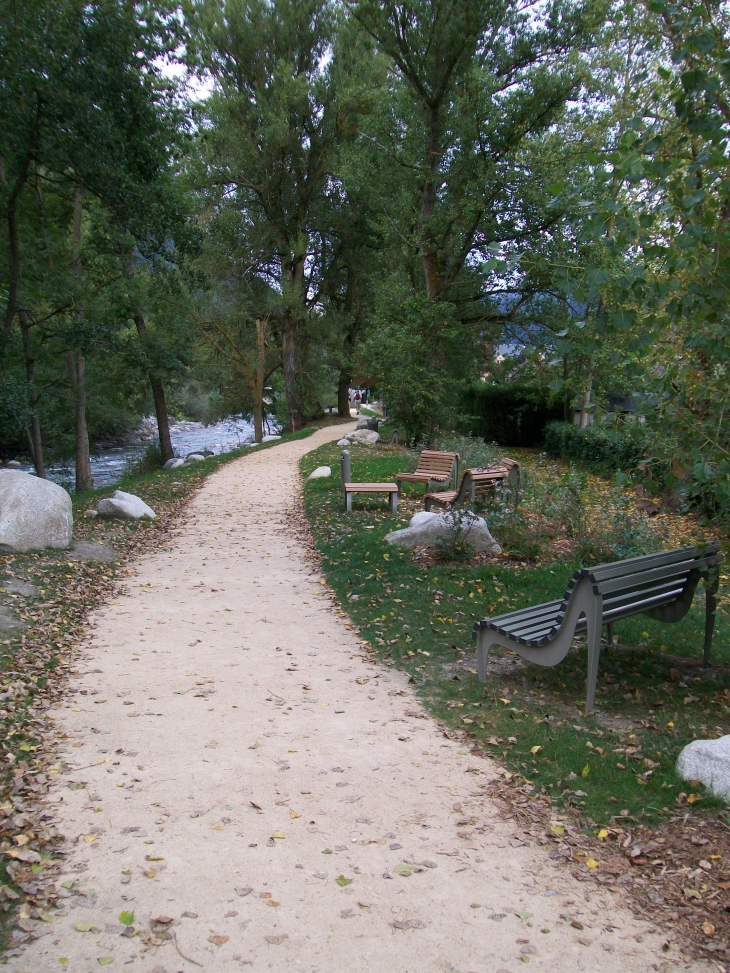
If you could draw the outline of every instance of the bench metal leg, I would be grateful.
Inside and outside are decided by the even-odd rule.
[[[480,628],[477,639],[477,662],[478,678],[481,682],[485,682],[487,677],[487,672],[488,654],[491,642],[490,632],[485,628]]]
[[[595,613],[591,613],[588,618],[587,630],[588,638],[588,666],[586,696],[586,706],[585,711],[586,715],[592,712],[594,708],[595,696],[600,656],[602,623],[601,625],[602,606],[599,604]]]
[[[391,513],[396,514],[398,510],[398,493],[396,490],[395,492],[391,492],[389,496]]]
[[[613,624],[609,622],[606,626],[606,640],[609,646],[611,646],[613,642]]]
[[[352,494],[347,492],[345,496],[346,500],[346,512],[352,512]]]

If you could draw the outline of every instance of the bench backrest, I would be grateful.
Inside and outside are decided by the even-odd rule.
[[[577,571],[571,580],[565,595],[565,604],[576,584],[583,578],[589,578],[593,587],[594,594],[603,596],[604,604],[614,611],[620,611],[635,606],[638,610],[642,604],[648,607],[668,602],[680,596],[691,575],[698,576],[722,560],[718,543],[713,543],[682,548],[622,560]]]
[[[425,450],[420,453],[416,473],[426,474],[433,473],[440,475],[451,474],[455,462],[459,461],[459,454],[455,452],[450,452],[430,450]]]

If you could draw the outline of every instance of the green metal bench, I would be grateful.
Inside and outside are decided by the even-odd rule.
[[[588,632],[588,663],[586,713],[593,711],[603,625],[607,626],[608,641],[612,641],[612,625],[616,621],[639,613],[668,624],[681,620],[689,612],[698,583],[702,578],[706,593],[706,612],[703,663],[709,664],[719,580],[719,565],[723,557],[717,543],[678,549],[578,570],[572,578],[562,599],[479,621],[475,624],[472,636],[477,642],[478,678],[486,681],[489,647],[495,644],[512,649],[527,660],[543,666],[555,666],[568,654],[575,633]]]

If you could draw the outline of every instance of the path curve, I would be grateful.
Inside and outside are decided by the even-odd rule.
[[[85,648],[67,705],[53,714],[68,738],[64,760],[77,769],[64,774],[49,799],[66,842],[67,868],[61,880],[73,880],[86,897],[70,894],[67,910],[8,967],[18,973],[92,972],[103,958],[135,973],[226,973],[245,969],[329,973],[515,973],[527,959],[537,972],[674,970],[660,949],[665,937],[622,910],[609,893],[578,882],[548,861],[544,851],[519,842],[481,792],[495,768],[445,738],[411,695],[403,674],[364,658],[359,641],[339,617],[283,513],[301,489],[297,462],[304,453],[341,435],[341,425],[225,465],[209,477],[164,547],[135,561],[124,595],[95,613],[93,635]],[[141,936],[121,937],[121,911],[133,912]]]

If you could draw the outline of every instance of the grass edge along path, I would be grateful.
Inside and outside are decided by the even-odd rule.
[[[697,608],[687,622],[665,627],[640,617],[621,625],[621,638],[635,649],[618,647],[602,657],[600,715],[583,717],[585,650],[573,651],[561,666],[550,669],[527,665],[510,653],[496,654],[493,674],[485,686],[477,682],[471,627],[476,619],[558,595],[575,566],[559,563],[530,568],[483,558],[477,565],[420,561],[413,554],[385,544],[385,533],[405,525],[420,501],[405,504],[394,518],[377,499],[363,498],[347,516],[339,483],[338,449],[330,443],[306,455],[299,463],[304,477],[317,466],[331,465],[334,476],[309,482],[303,489],[303,503],[323,575],[369,651],[407,672],[422,703],[450,735],[459,735],[472,752],[493,756],[504,769],[489,789],[504,814],[519,826],[516,837],[542,844],[552,858],[567,862],[576,876],[629,896],[638,912],[670,929],[680,923],[684,937],[705,955],[722,956],[729,947],[730,831],[726,804],[708,795],[700,784],[680,782],[673,769],[677,751],[694,736],[719,734],[727,727],[730,681],[726,664],[714,668],[708,681],[697,675],[702,634],[701,613]],[[388,481],[415,459],[407,450],[355,450],[353,458],[353,479]],[[720,659],[727,653],[727,618],[720,620],[715,651]]]
[[[76,559],[74,552],[49,549],[24,553],[0,552],[0,594],[3,609],[10,609],[20,628],[0,630],[0,737],[3,763],[0,779],[0,946],[9,958],[52,918],[49,910],[84,894],[76,882],[62,889],[53,881],[60,864],[60,836],[45,801],[50,783],[60,770],[59,745],[64,743],[45,711],[64,695],[68,676],[75,673],[74,647],[85,637],[88,614],[110,599],[129,573],[127,562],[135,555],[157,547],[184,514],[188,504],[209,475],[223,465],[262,450],[312,435],[318,427],[310,426],[274,441],[221,454],[177,469],[124,476],[119,484],[72,495],[75,540],[100,542],[114,548],[114,561]],[[126,521],[84,517],[82,513],[118,488],[137,494],[157,512],[156,520]],[[18,596],[18,586],[32,586],[32,594]]]

